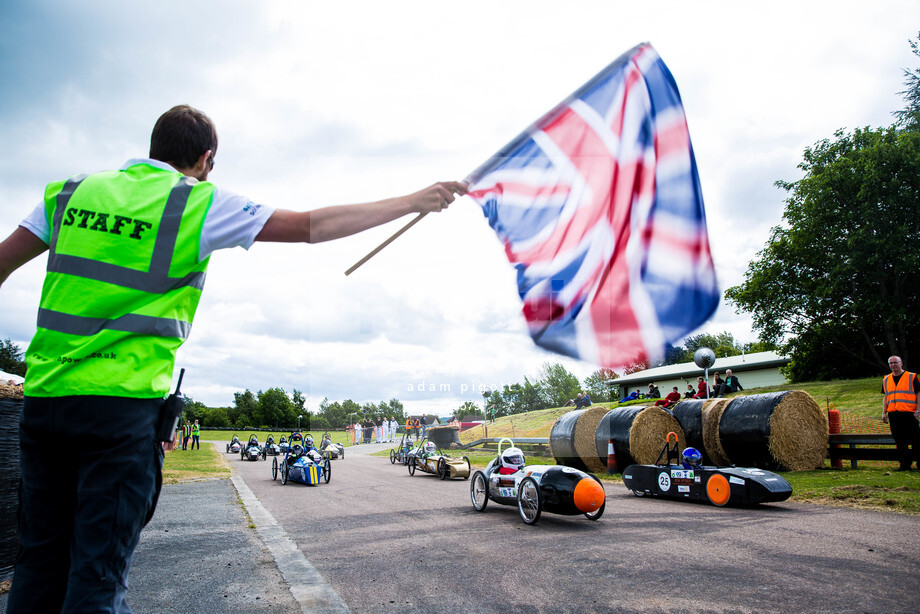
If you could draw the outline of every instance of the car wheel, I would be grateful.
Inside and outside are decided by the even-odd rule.
[[[280,476],[281,484],[284,485],[288,482],[288,467],[286,461],[282,461],[280,468]]]
[[[468,480],[470,476],[471,470],[471,465],[469,460],[468,457],[464,456],[463,458],[466,463],[467,467],[466,475],[463,476],[465,480]]]
[[[437,474],[440,480],[444,480],[449,474],[449,469],[447,466],[446,460],[443,457],[438,460],[437,470]]]
[[[344,448],[343,448],[340,453],[339,458],[344,460],[345,452]]]
[[[606,503],[606,496],[605,499],[599,509],[598,509],[593,512],[589,512],[585,513],[585,517],[592,521],[596,521],[600,519],[604,512]],[[596,478],[594,478],[599,484],[603,487],[600,481]]]
[[[415,472],[416,468],[416,460],[414,457],[410,457],[408,461],[408,471],[410,476],[413,476]]]
[[[470,494],[472,503],[475,510],[482,512],[486,509],[489,499],[487,481],[485,475],[482,471],[477,471],[473,476],[470,487]]]
[[[263,450],[262,455],[262,460],[267,460],[267,450]]]
[[[272,478],[274,481],[277,477],[278,471],[278,465],[277,458],[273,458],[272,469]]]
[[[329,483],[331,476],[331,461],[327,458],[323,466],[324,475],[324,479],[325,483]]]
[[[647,494],[643,491],[635,490],[635,489],[631,492],[637,497],[643,497]]]
[[[706,491],[709,501],[714,505],[720,507],[724,506],[729,502],[730,496],[730,486],[728,481],[724,475],[719,473],[715,473],[706,481]]]
[[[531,525],[535,524],[539,520],[542,509],[542,499],[538,484],[534,478],[530,477],[526,477],[521,482],[518,490],[517,499],[519,513],[522,519],[526,524]]]
[[[395,464],[396,460],[396,456],[395,451],[391,449],[390,452],[390,460],[391,464]]]

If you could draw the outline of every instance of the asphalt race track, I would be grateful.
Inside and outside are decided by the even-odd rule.
[[[142,535],[131,574],[128,599],[137,613],[378,612],[398,613],[647,612],[920,612],[920,517],[786,502],[749,509],[717,508],[707,505],[635,497],[621,484],[608,482],[606,510],[600,521],[544,514],[535,526],[524,525],[514,508],[490,503],[483,514],[472,510],[467,479],[444,480],[418,471],[412,478],[405,467],[367,453],[393,446],[371,444],[348,448],[344,459],[332,461],[331,483],[312,486],[271,480],[271,460],[251,462],[229,454],[224,456],[235,472],[232,479],[165,486],[156,515]]]
[[[412,478],[405,467],[365,453],[393,445],[349,447],[344,459],[332,461],[331,482],[313,487],[271,480],[271,460],[249,463],[227,454],[230,464],[318,572],[353,612],[681,612],[916,612],[920,606],[920,517],[786,502],[749,509],[717,508],[707,505],[635,497],[620,484],[607,484],[606,514],[598,521],[544,514],[535,526],[524,525],[514,508],[491,503],[483,514],[471,508],[468,479],[444,480],[418,471]]]

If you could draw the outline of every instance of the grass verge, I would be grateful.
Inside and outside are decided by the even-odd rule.
[[[200,449],[184,451],[180,449],[165,453],[163,469],[163,484],[170,484],[216,478],[230,478],[230,468],[225,460],[212,444],[204,443]]]

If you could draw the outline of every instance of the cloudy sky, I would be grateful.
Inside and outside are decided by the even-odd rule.
[[[213,182],[269,205],[294,209],[373,200],[415,191],[437,180],[462,178],[543,113],[634,44],[652,42],[681,89],[699,168],[720,289],[736,285],[781,218],[784,194],[773,185],[776,180],[796,180],[803,149],[843,128],[891,125],[891,111],[902,107],[903,70],[918,66],[908,44],[920,30],[916,0],[727,2],[512,1],[416,2],[243,0],[215,2],[161,0],[157,2],[9,0],[0,15],[0,236],[6,237],[39,201],[45,183],[76,174],[117,167],[129,158],[146,155],[153,122],[172,105],[185,102],[206,111],[221,134]],[[520,311],[513,272],[478,207],[465,198],[442,214],[429,216],[348,278],[344,271],[409,219],[345,239],[317,246],[264,244],[216,253],[190,340],[180,351],[176,365],[187,369],[183,390],[208,405],[231,405],[234,392],[279,387],[304,391],[313,410],[323,398],[364,402],[399,398],[409,410],[446,414],[465,400],[482,401],[480,389],[536,378],[544,362],[561,362],[583,380],[598,367],[543,352],[531,344]],[[0,339],[10,338],[25,349],[33,334],[45,257],[20,268],[0,289]],[[699,332],[730,331],[740,343],[757,340],[748,318],[724,304]]]

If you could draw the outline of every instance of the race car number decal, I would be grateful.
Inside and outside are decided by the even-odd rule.
[[[663,491],[668,491],[670,488],[670,482],[671,484],[670,476],[665,472],[661,472],[658,477],[658,482],[659,488]]]

